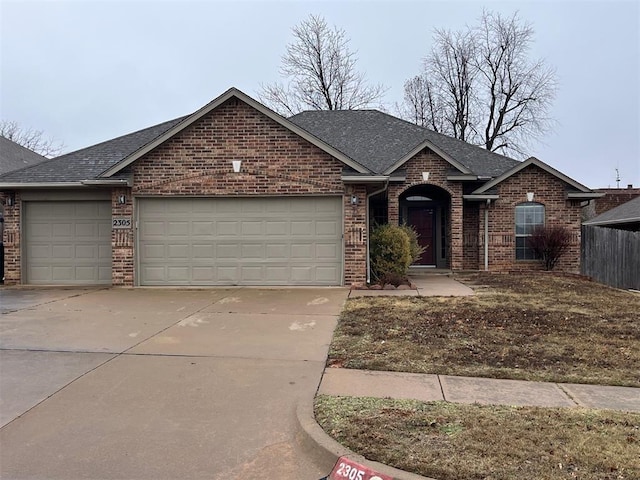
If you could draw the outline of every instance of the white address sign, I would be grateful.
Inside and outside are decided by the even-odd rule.
[[[112,228],[115,229],[130,229],[132,226],[132,222],[131,217],[112,217]]]

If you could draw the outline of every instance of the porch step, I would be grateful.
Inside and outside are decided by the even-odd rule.
[[[408,271],[408,275],[412,277],[416,277],[438,275],[451,275],[453,270],[449,269],[417,266],[410,266]]]

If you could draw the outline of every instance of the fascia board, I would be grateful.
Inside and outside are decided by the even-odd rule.
[[[91,179],[87,180],[80,181],[83,185],[92,186],[132,186],[132,181],[129,179]]]
[[[478,176],[476,175],[457,175],[453,174],[455,175],[449,175],[447,176],[447,180],[452,181],[474,181],[478,180]]]
[[[341,178],[344,183],[364,183],[381,182],[385,182],[389,181],[389,176],[383,176],[361,175],[360,176],[354,175],[345,175],[341,177]]]
[[[567,198],[570,199],[593,199],[600,198],[605,195],[604,193],[600,193],[594,192],[591,193],[587,192],[568,192],[567,194]]]
[[[449,163],[454,167],[463,173],[473,175],[473,173],[464,165],[458,162],[445,152],[428,140],[425,140],[410,151],[403,157],[382,173],[389,176],[394,171],[399,168],[412,158],[418,153],[426,147],[430,149]]]
[[[466,194],[468,195],[463,195],[463,199],[473,201],[495,200],[499,199],[499,195],[495,194]]]
[[[344,154],[291,122],[235,88],[231,88],[224,93],[183,120],[151,142],[145,145],[101,174],[100,177],[110,177],[128,166],[201,118],[231,98],[235,97],[254,108],[281,125],[344,163],[360,173],[370,173],[367,169]]]
[[[33,182],[31,183],[0,183],[0,190],[13,189],[24,189],[47,188],[59,188],[76,187],[80,187],[87,186],[80,182]]]

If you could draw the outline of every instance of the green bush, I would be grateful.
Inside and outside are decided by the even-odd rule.
[[[385,279],[401,277],[406,277],[409,265],[412,263],[411,246],[411,241],[404,227],[396,226],[387,224],[375,227],[371,234],[370,243],[371,265],[371,271],[373,279],[383,283]]]
[[[424,252],[425,248],[420,245],[418,241],[418,235],[414,228],[407,224],[403,224],[401,227],[405,232],[409,238],[410,244],[410,252],[411,260],[410,264],[415,263],[421,256]]]

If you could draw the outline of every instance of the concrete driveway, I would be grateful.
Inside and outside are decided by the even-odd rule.
[[[331,336],[349,290],[336,288],[263,289],[245,288],[209,289],[0,289],[0,478],[95,479],[264,479],[288,478],[317,479],[325,475],[299,441],[294,408],[301,399],[311,399],[320,381]]]

